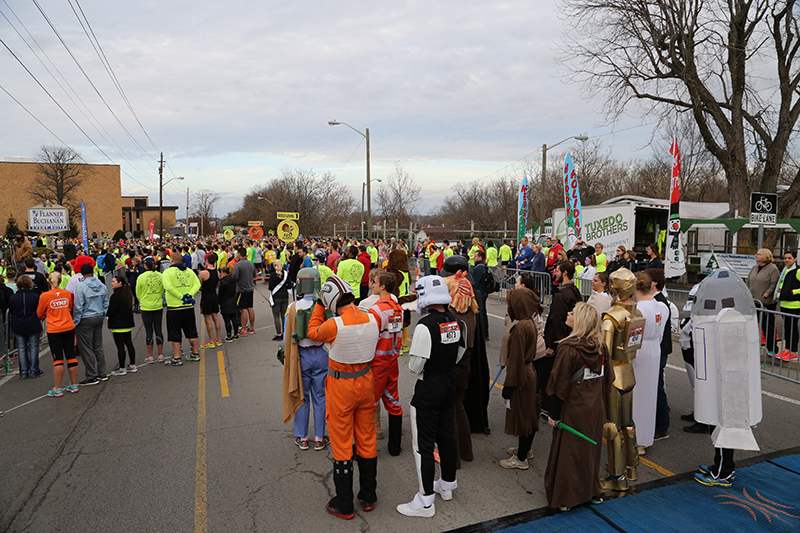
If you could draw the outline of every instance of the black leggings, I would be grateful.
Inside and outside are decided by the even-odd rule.
[[[77,365],[76,357],[74,349],[75,345],[75,329],[54,333],[47,332],[48,341],[54,361],[62,361],[66,359],[69,367],[71,360]]]
[[[784,332],[785,348],[792,352],[797,353],[800,339],[800,334],[798,331],[798,315],[800,315],[800,309],[786,308],[781,308],[780,311],[792,316],[784,316]]]
[[[222,313],[222,315],[226,331],[226,335],[229,337],[234,336],[238,336],[238,333],[240,325],[240,313],[236,312],[237,313]]]
[[[126,332],[113,332],[112,335],[118,351],[119,368],[125,368],[125,348],[127,347],[130,363],[131,365],[135,365],[135,350],[132,341],[132,331]]]
[[[153,346],[153,334],[155,330],[155,341],[156,345],[163,345],[164,343],[162,328],[163,318],[163,309],[152,311],[141,311],[142,322],[145,328],[146,340],[146,346]]]
[[[532,444],[536,432],[534,428],[528,436],[523,436],[521,434],[518,438],[518,447],[517,458],[521,461],[526,461],[529,450],[530,451]]]

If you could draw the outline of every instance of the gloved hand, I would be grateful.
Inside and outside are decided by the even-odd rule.
[[[505,386],[502,390],[502,398],[505,399],[511,399],[514,389],[514,387],[509,386]]]
[[[195,301],[190,294],[185,294],[182,299],[182,303],[185,305],[194,305]]]

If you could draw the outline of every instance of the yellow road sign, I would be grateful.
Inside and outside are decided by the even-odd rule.
[[[248,221],[248,226],[264,226],[263,221]]]
[[[299,213],[295,212],[277,212],[277,219],[280,220],[299,220]]]
[[[298,237],[299,233],[299,227],[294,221],[290,220],[283,220],[278,226],[277,232],[278,236],[281,240],[285,242],[289,242],[293,241]]]
[[[233,238],[234,234],[233,230],[229,229],[228,229],[224,231],[223,235],[225,239],[229,240]]]

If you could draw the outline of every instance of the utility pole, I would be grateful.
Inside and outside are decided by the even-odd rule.
[[[190,233],[189,228],[189,189],[187,186],[186,205],[186,236],[188,237]]]
[[[163,153],[161,153],[159,169],[159,232],[160,240],[163,242],[163,179],[163,166],[164,164]]]
[[[367,234],[369,239],[372,239],[372,221],[371,198],[371,187],[370,183],[371,179],[370,172],[370,141],[369,128],[365,128],[366,152],[366,184],[367,206],[367,221],[368,229]]]

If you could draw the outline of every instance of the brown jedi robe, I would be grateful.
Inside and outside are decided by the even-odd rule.
[[[293,340],[292,334],[296,331],[296,304],[290,305],[286,324],[285,339],[289,339],[284,348],[283,398],[283,417],[284,423],[288,424],[293,418],[296,412],[304,402],[304,396],[298,346]]]
[[[506,376],[503,387],[514,387],[510,401],[510,409],[506,410],[505,432],[510,435],[527,436],[538,428],[539,403],[537,399],[537,378],[533,363],[536,355],[537,337],[537,329],[532,317],[537,310],[538,297],[529,288],[512,289],[508,294],[508,309],[509,317],[517,322],[511,329],[508,340]]]
[[[594,346],[584,339],[569,337],[560,342],[547,388],[547,393],[564,401],[561,413],[561,421],[597,442],[595,445],[562,429],[554,428],[549,459],[545,474],[545,487],[548,504],[551,508],[576,506],[589,501],[594,497],[602,495],[599,477],[602,447],[601,443],[605,412],[605,399],[614,379],[613,368],[605,345]],[[573,376],[585,367],[598,375],[605,366],[605,375],[599,378],[584,380],[584,374],[572,382]]]

